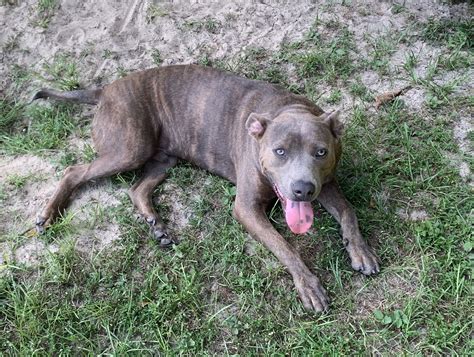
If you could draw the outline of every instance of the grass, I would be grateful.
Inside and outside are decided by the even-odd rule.
[[[37,16],[36,25],[43,28],[47,28],[54,14],[58,7],[58,3],[57,0],[38,0],[37,5]]]
[[[156,66],[160,66],[162,64],[163,60],[162,55],[158,49],[156,49],[152,51],[151,55],[153,62]]]
[[[44,68],[44,72],[50,77],[50,81],[62,90],[73,90],[79,88],[79,75],[76,62],[69,54],[63,54],[56,56],[50,63],[45,63]]]
[[[152,23],[155,19],[163,17],[168,15],[168,12],[165,10],[156,5],[152,4],[150,4],[147,9],[146,19],[147,23]]]
[[[0,351],[6,355],[58,354],[171,355],[235,354],[288,355],[468,355],[472,349],[472,246],[472,189],[460,177],[452,156],[465,159],[453,137],[453,127],[461,114],[472,111],[474,101],[458,90],[464,80],[440,81],[438,75],[450,73],[450,66],[436,66],[437,73],[413,80],[411,73],[421,61],[409,50],[399,76],[426,91],[425,106],[413,109],[403,95],[375,112],[373,105],[374,92],[361,81],[360,72],[371,68],[389,80],[382,66],[367,67],[370,60],[389,60],[401,42],[375,38],[374,55],[360,59],[351,33],[335,20],[328,25],[334,37],[322,35],[323,22],[315,23],[302,42],[285,44],[277,53],[253,47],[236,58],[216,60],[211,54],[200,60],[205,64],[231,69],[248,77],[270,81],[311,97],[316,93],[312,85],[327,87],[327,102],[341,104],[346,94],[352,97],[344,139],[344,152],[338,173],[340,184],[357,213],[363,234],[382,258],[382,272],[376,277],[367,279],[352,270],[340,239],[336,222],[316,205],[315,227],[307,237],[297,237],[288,232],[278,203],[269,214],[274,226],[300,251],[309,267],[320,276],[332,300],[330,312],[319,316],[305,311],[299,302],[290,276],[270,253],[250,237],[231,216],[235,189],[230,183],[185,163],[171,169],[168,181],[156,189],[156,206],[182,243],[171,250],[162,250],[150,239],[146,225],[137,219],[125,190],[139,178],[139,171],[117,175],[99,189],[113,194],[117,202],[89,201],[81,208],[71,208],[42,238],[28,238],[13,231],[0,238],[0,243],[16,249],[41,242],[45,247],[37,264],[27,264],[12,256],[0,260]],[[8,97],[0,101],[0,146],[2,156],[32,154],[55,159],[60,167],[94,159],[94,150],[88,145],[81,151],[68,144],[72,135],[82,137],[88,122],[76,106],[37,103],[27,106]],[[25,187],[29,176],[11,173],[0,186],[1,205],[6,208]],[[431,22],[413,35],[432,42],[446,51],[454,41]],[[92,244],[109,225],[119,226],[118,240],[104,248],[93,248]],[[63,86],[63,77],[51,66],[47,77],[55,86]],[[23,86],[29,74],[16,72],[12,90]],[[451,24],[448,33],[467,31],[465,25]],[[424,211],[424,220],[409,219],[412,211]],[[187,218],[184,224],[173,220],[173,214]],[[396,12],[407,13],[407,8],[397,7]],[[467,71],[467,65],[457,67],[456,71]]]
[[[355,47],[353,36],[351,32],[343,28],[330,40],[325,40],[317,31],[308,37],[308,42],[313,44],[309,50],[305,49],[301,54],[295,58],[295,62],[300,65],[299,74],[305,78],[310,77],[327,81],[333,81],[338,78],[346,79],[352,74],[355,69],[353,59],[353,51]]]
[[[66,147],[65,139],[76,129],[77,125],[72,116],[73,108],[62,104],[55,104],[49,107],[33,105],[23,110],[15,109],[15,105],[7,102],[0,102],[0,110],[4,110],[8,111],[6,118],[12,111],[16,111],[18,116],[7,121],[13,122],[16,119],[15,127],[4,128],[1,132],[0,141],[1,146],[0,152],[9,154],[28,153],[38,153],[47,150],[60,149]],[[18,119],[24,119],[19,122]]]
[[[192,20],[186,21],[183,23],[183,27],[188,30],[196,32],[200,32],[205,31],[211,34],[215,34],[219,32],[222,27],[222,25],[220,21],[211,17],[207,17],[199,20]]]

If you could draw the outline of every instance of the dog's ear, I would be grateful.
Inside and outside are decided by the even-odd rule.
[[[338,139],[342,136],[344,128],[344,124],[340,122],[339,117],[340,112],[341,111],[337,110],[330,113],[323,114],[324,121],[329,127],[333,135]]]
[[[271,121],[270,116],[266,113],[260,114],[262,113],[251,113],[248,118],[245,125],[247,130],[250,135],[259,140],[263,135],[267,127]]]

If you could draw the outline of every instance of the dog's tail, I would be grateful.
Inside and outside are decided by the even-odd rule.
[[[36,93],[32,99],[32,101],[42,98],[43,99],[49,98],[76,103],[93,104],[93,105],[98,104],[102,91],[102,89],[87,90],[61,91],[57,91],[49,89],[42,89]]]

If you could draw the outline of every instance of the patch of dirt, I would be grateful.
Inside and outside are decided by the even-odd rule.
[[[7,268],[7,265],[12,262],[13,255],[11,245],[7,242],[0,242],[0,277],[5,276],[3,275],[8,275],[9,271]]]
[[[21,246],[15,250],[14,254],[16,263],[20,264],[24,264],[27,266],[34,266],[40,263],[41,259],[45,254],[58,252],[59,248],[56,244],[46,244],[38,238],[34,237]]]
[[[62,1],[46,29],[33,25],[32,20],[37,12],[36,1],[23,1],[16,6],[0,6],[0,25],[4,30],[0,35],[0,46],[4,46],[15,38],[16,44],[13,50],[3,54],[4,59],[0,64],[0,75],[5,79],[12,63],[29,68],[40,69],[43,64],[53,59],[56,54],[70,53],[77,57],[81,55],[80,71],[84,84],[89,85],[94,82],[115,76],[120,67],[129,70],[149,68],[153,65],[153,54],[159,53],[164,65],[195,62],[202,56],[210,54],[215,58],[237,55],[247,48],[260,47],[272,50],[277,50],[282,42],[293,41],[301,38],[314,17],[317,6],[313,4],[293,4],[282,9],[276,5],[243,1],[229,2],[213,2],[190,5],[184,2],[157,2],[138,0],[126,3],[111,1],[98,2],[89,0],[80,3],[70,0]]]
[[[420,280],[419,271],[414,268],[411,270],[404,270],[400,272],[394,271],[385,271],[384,276],[369,280],[365,276],[359,275],[352,280],[353,290],[358,292],[354,298],[356,306],[355,313],[362,316],[371,315],[377,309],[385,310],[402,309],[404,304],[408,299],[413,298],[417,295]],[[389,305],[394,301],[398,301],[393,306]]]
[[[3,224],[0,229],[0,233],[18,235],[33,227],[37,215],[52,195],[58,184],[62,172],[57,173],[54,166],[48,161],[37,156],[28,155],[11,157],[0,157],[0,184],[8,189],[5,204],[0,214]],[[118,196],[126,190],[123,189],[110,193],[111,188],[110,181],[106,179],[86,185],[73,194],[71,203],[68,208],[68,212],[74,213],[74,224],[78,225],[82,223],[83,227],[78,226],[77,249],[85,252],[89,252],[109,246],[113,241],[118,239],[120,234],[118,226],[113,222],[107,221],[96,223],[93,218],[98,215],[97,211],[105,211],[119,203]],[[34,238],[15,250],[16,260],[24,264],[30,257],[32,265],[36,264],[38,259],[43,255],[42,251],[46,249],[52,252],[57,251],[47,246],[39,239]],[[22,188],[14,188],[7,180],[12,176],[29,177]]]
[[[74,213],[74,224],[78,229],[76,241],[76,249],[83,253],[92,255],[99,251],[109,247],[116,241],[120,239],[120,229],[108,212],[112,208],[120,204],[119,197],[127,194],[126,189],[122,188],[118,189],[110,183],[110,179],[102,179],[83,186],[72,196],[68,210]]]
[[[0,213],[0,218],[2,222],[0,229],[0,234],[5,234],[13,232],[20,233],[33,226],[36,217],[45,198],[51,195],[55,186],[55,170],[48,160],[32,155],[11,156],[0,156],[0,184],[6,192],[5,204]],[[8,183],[8,179],[15,176],[28,177],[24,186],[16,189],[13,185]]]
[[[189,204],[190,191],[185,193],[186,189],[178,186],[170,182],[165,182],[161,193],[153,196],[154,203],[159,205],[162,204],[169,206],[169,210],[165,215],[161,213],[158,207],[157,212],[164,220],[169,221],[169,227],[170,231],[179,231],[183,229],[188,225],[191,218],[192,218],[193,212]]]
[[[416,209],[409,211],[400,208],[400,209],[397,210],[397,215],[404,220],[417,221],[424,221],[429,219],[430,217],[427,212],[423,209]]]
[[[469,133],[473,131],[474,124],[472,116],[466,116],[468,115],[460,117],[454,127],[454,136],[458,144],[461,151],[471,156],[474,152],[471,141],[468,138]]]

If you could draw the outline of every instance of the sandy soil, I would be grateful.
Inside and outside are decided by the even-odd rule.
[[[343,22],[355,35],[360,54],[366,53],[368,48],[366,35],[402,29],[409,20],[425,21],[429,17],[467,16],[467,4],[450,6],[432,1],[404,1],[408,11],[397,14],[392,13],[393,2],[369,1],[353,1],[352,7],[336,5],[327,12],[325,2],[311,1],[258,1],[208,2],[156,1],[132,0],[125,2],[113,0],[99,1],[86,0],[81,2],[70,0],[59,1],[59,7],[53,10],[47,28],[38,27],[39,17],[36,0],[18,1],[1,1],[0,12],[0,45],[2,49],[0,65],[0,92],[11,93],[12,79],[10,75],[15,64],[44,74],[43,67],[58,55],[66,53],[79,60],[80,84],[85,87],[106,83],[118,76],[121,70],[131,71],[153,66],[153,56],[159,52],[163,65],[196,62],[204,56],[219,59],[237,56],[250,47],[261,47],[271,51],[279,49],[282,43],[301,39],[317,17],[323,20],[336,19]],[[30,155],[13,157],[0,157],[0,183],[8,189],[6,203],[2,203],[0,218],[5,223],[0,230],[1,235],[18,234],[31,226],[37,212],[51,194],[60,176],[53,164],[54,155],[43,158]],[[110,187],[110,181],[104,180],[79,191],[70,209],[85,220],[93,216],[88,209],[95,202],[99,202],[103,210],[115,205],[126,191]],[[101,249],[120,237],[119,229],[112,223],[101,222],[100,229],[86,229],[78,240],[78,250]],[[19,261],[33,264],[38,260],[35,252],[55,249],[37,240],[30,240],[11,247],[2,247],[6,255],[11,256],[11,250]],[[391,66],[401,66],[407,50],[419,52],[420,63],[417,68],[421,75],[437,49],[420,41],[411,49],[401,47],[393,56]],[[382,92],[406,84],[398,79],[389,80],[369,71],[359,74],[363,83],[375,92]],[[472,129],[472,123],[466,115],[456,126],[456,137],[462,150],[469,151],[466,139],[467,131]],[[40,174],[43,179],[30,181],[21,189],[14,189],[8,181],[8,177],[15,174],[24,176],[31,173]],[[424,90],[416,89],[406,93],[403,99],[411,107],[420,108],[424,101]],[[45,84],[44,79],[34,78],[20,97],[25,101],[37,89]],[[178,225],[185,225],[188,220],[176,216],[184,207],[180,202],[177,207],[171,207],[172,213],[169,219],[179,221]],[[353,106],[352,100],[344,95],[341,107],[349,112]],[[461,162],[462,175],[468,180],[471,174],[466,164]],[[424,220],[423,214],[404,212],[405,217]]]

